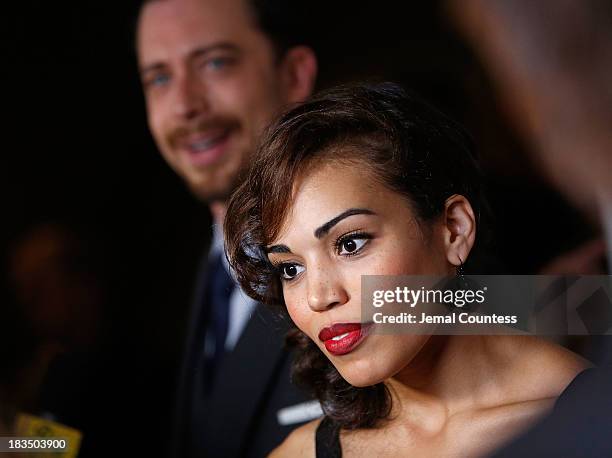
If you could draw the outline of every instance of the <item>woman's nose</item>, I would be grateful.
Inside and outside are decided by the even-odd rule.
[[[312,311],[323,311],[348,302],[348,294],[341,281],[335,276],[321,269],[317,269],[313,272],[309,272],[308,281],[308,304]]]

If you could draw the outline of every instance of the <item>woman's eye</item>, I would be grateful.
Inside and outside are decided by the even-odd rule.
[[[338,247],[338,255],[348,255],[355,254],[360,251],[363,247],[369,240],[365,238],[347,238],[339,242]]]
[[[279,267],[280,274],[282,279],[287,280],[292,280],[298,275],[305,270],[304,267],[297,264],[284,264]]]

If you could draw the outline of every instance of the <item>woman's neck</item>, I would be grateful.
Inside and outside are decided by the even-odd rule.
[[[503,398],[507,365],[504,361],[504,356],[512,353],[511,349],[518,341],[501,336],[432,336],[413,361],[387,382],[393,397],[393,408],[392,417],[397,417],[400,421],[417,422],[419,426],[434,430],[443,426],[450,417],[457,413],[498,404]]]

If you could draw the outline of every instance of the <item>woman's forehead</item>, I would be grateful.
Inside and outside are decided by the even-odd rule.
[[[336,163],[327,163],[311,169],[308,173],[304,173],[294,184],[291,197],[277,235],[271,244],[278,242],[294,233],[305,234],[314,234],[317,228],[350,210],[360,209],[364,211],[352,211],[351,216],[360,214],[391,215],[398,210],[399,205],[409,208],[403,196],[391,190],[372,177],[372,173],[367,173],[356,164]]]
[[[321,212],[335,202],[346,206],[350,201],[355,206],[363,206],[368,199],[364,199],[364,194],[370,193],[376,195],[392,192],[384,182],[380,172],[372,163],[367,161],[367,146],[352,142],[332,145],[303,160],[297,166],[279,171],[279,175],[267,174],[272,181],[268,184],[272,198],[263,200],[262,222],[266,244],[274,244],[290,226],[299,223],[300,216],[307,223],[314,218],[323,219]]]

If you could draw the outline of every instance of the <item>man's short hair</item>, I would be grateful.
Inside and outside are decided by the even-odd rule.
[[[304,2],[280,0],[243,0],[248,3],[254,15],[257,27],[270,39],[274,46],[278,57],[282,57],[291,47],[305,43],[304,21],[305,13]]]
[[[243,0],[251,10],[257,27],[270,41],[273,45],[277,58],[282,58],[290,48],[297,45],[304,44],[308,41],[306,35],[305,28],[307,8],[306,1],[295,0],[290,2],[283,0]],[[143,8],[146,4],[161,0],[141,0],[136,11],[134,23],[132,28],[133,38],[132,43],[137,44],[135,39],[140,15]]]

